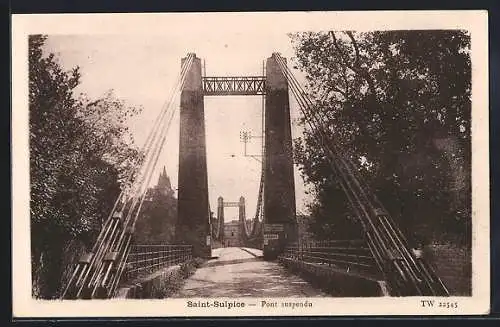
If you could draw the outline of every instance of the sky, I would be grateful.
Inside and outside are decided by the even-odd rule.
[[[288,60],[295,55],[289,38],[285,32],[261,34],[247,30],[242,32],[188,33],[184,35],[135,35],[125,34],[49,35],[44,49],[56,54],[65,70],[79,65],[82,76],[77,92],[85,93],[92,98],[97,98],[112,88],[116,96],[131,105],[143,107],[142,113],[127,122],[137,144],[143,146],[152,125],[180,72],[181,58],[192,51],[204,61],[206,76],[261,75],[263,61],[274,52],[279,52]],[[213,212],[217,204],[217,199],[220,195],[227,201],[237,201],[240,196],[245,196],[248,218],[255,214],[261,166],[259,159],[244,156],[244,145],[240,139],[240,132],[246,131],[254,135],[261,135],[261,96],[220,96],[216,97],[205,97],[205,114],[209,192],[210,204]],[[177,185],[179,128],[178,95],[175,107],[177,112],[151,182],[156,183],[160,171],[165,167],[174,187]],[[295,177],[297,210],[304,213],[307,200],[301,176],[295,166]],[[300,136],[301,128],[296,121],[299,116],[298,106],[291,97],[292,137]],[[260,154],[261,138],[254,138],[248,143],[247,154]],[[237,217],[237,211],[228,207],[226,217],[231,218]]]

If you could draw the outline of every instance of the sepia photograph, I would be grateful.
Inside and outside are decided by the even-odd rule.
[[[14,316],[24,317],[135,316],[245,316],[411,314],[483,314],[489,311],[489,229],[487,12],[478,11],[366,12],[14,15],[13,20],[13,294]]]

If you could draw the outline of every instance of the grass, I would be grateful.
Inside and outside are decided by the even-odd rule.
[[[163,278],[160,278],[152,283],[149,292],[148,298],[154,298],[158,299],[171,297],[174,294],[184,285],[185,279],[189,278],[189,277],[206,261],[200,258],[194,258],[182,264],[181,263],[179,269],[172,270],[167,273]]]

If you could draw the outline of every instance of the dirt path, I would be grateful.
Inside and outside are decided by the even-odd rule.
[[[214,255],[219,259],[212,259],[196,271],[191,277],[187,279],[184,285],[173,297],[177,298],[194,297],[324,297],[328,294],[314,288],[310,284],[299,277],[288,272],[276,262],[268,262],[259,257],[259,250],[246,251],[239,248],[231,247],[212,250]]]

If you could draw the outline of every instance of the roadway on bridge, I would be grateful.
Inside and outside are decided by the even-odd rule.
[[[214,249],[212,253],[217,259],[210,260],[196,271],[191,277],[186,280],[184,286],[172,297],[176,298],[195,297],[324,297],[329,295],[313,287],[306,281],[299,277],[288,272],[276,262],[264,261],[260,256],[263,251],[252,249],[245,249],[234,247]]]

